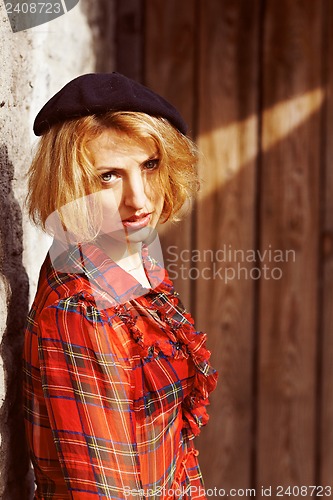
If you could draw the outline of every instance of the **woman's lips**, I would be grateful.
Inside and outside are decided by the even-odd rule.
[[[138,216],[134,216],[127,218],[129,219],[122,220],[122,225],[130,229],[140,229],[147,226],[149,224],[151,217],[151,213],[147,213],[149,214],[145,214]]]

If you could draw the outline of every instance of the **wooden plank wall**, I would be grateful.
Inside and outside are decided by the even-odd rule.
[[[319,326],[322,333],[322,340],[319,361],[320,368],[319,372],[320,380],[319,388],[321,397],[319,401],[321,413],[318,441],[320,445],[318,456],[318,475],[320,484],[328,484],[332,482],[333,460],[333,402],[332,398],[333,390],[333,295],[333,170],[332,166],[333,152],[333,62],[333,2],[325,2],[323,14],[326,20],[323,45],[326,57],[324,59],[324,73],[326,92],[326,102],[323,124],[323,154],[324,168],[322,169],[321,190],[320,194],[322,202],[321,209],[321,214],[323,221],[320,241],[321,247],[321,297],[319,312],[320,317]]]
[[[284,0],[279,2],[267,2],[265,13],[265,27],[263,35],[261,168],[260,185],[260,248],[280,248],[286,258],[279,265],[283,273],[280,279],[261,280],[260,285],[258,329],[259,338],[258,389],[257,480],[264,485],[300,485],[317,484],[315,475],[317,394],[316,387],[318,304],[318,264],[319,190],[321,151],[322,57],[322,2],[292,2]],[[291,249],[295,254],[288,253]]]
[[[254,300],[256,283],[249,278],[239,279],[238,263],[233,255],[235,249],[255,248],[256,180],[256,160],[258,140],[257,108],[258,104],[258,2],[242,3],[231,0],[222,2],[200,3],[200,37],[198,78],[199,90],[198,143],[203,156],[200,166],[200,174],[203,180],[196,213],[196,247],[202,256],[197,268],[201,271],[196,290],[196,318],[199,328],[209,333],[209,346],[213,353],[212,362],[220,371],[220,383],[217,394],[212,401],[211,411],[213,424],[207,428],[201,437],[200,446],[203,472],[207,487],[222,486],[227,489],[232,488],[250,487],[252,480],[252,441],[254,405],[253,392],[254,316],[255,304]],[[251,263],[240,262],[244,273],[248,273]],[[212,269],[211,279],[205,279],[207,266]],[[213,250],[213,259],[204,258],[208,249]]]
[[[129,50],[119,50],[116,69],[141,80],[173,102],[185,117],[202,153],[199,168],[202,188],[192,214],[178,226],[168,225],[161,232],[166,264],[174,271],[174,252],[187,251],[176,263],[185,266],[185,273],[175,281],[184,302],[194,313],[198,328],[208,332],[208,345],[212,353],[212,363],[220,371],[220,382],[210,408],[211,421],[198,440],[201,464],[207,488],[256,488],[257,498],[262,498],[261,487],[272,487],[271,496],[276,498],[276,486],[333,485],[333,335],[333,180],[331,163],[333,155],[333,34],[333,1],[327,0],[118,0],[117,38]],[[194,251],[201,261],[186,261]],[[304,498],[314,498],[309,489]]]
[[[162,95],[167,97],[182,113],[189,127],[189,132],[193,138],[194,133],[196,110],[196,94],[195,90],[196,78],[195,64],[196,58],[196,10],[194,0],[171,0],[167,2],[159,0],[146,2],[145,25],[145,83]],[[170,276],[177,282],[177,288],[187,307],[193,302],[193,285],[190,280],[177,279],[178,273],[176,269],[175,255],[183,249],[192,248],[193,230],[192,217],[188,216],[179,224],[167,224],[166,227],[161,227],[162,240],[165,260],[169,263]]]

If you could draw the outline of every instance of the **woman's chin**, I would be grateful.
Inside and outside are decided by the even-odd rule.
[[[135,243],[141,243],[151,239],[152,233],[155,233],[156,231],[153,227],[149,226],[144,227],[139,229],[131,229],[127,228],[123,230],[111,231],[110,232],[106,231],[103,233],[110,238],[124,244],[128,244],[128,242]]]

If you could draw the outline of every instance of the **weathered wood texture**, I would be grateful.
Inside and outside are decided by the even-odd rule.
[[[115,38],[117,50],[116,51],[116,65],[117,71],[129,77],[139,81],[143,80],[144,68],[143,63],[144,51],[143,4],[143,0],[127,0],[123,1],[117,1],[115,6],[116,14],[116,21]]]
[[[260,249],[271,247],[284,251],[283,262],[275,263],[265,259],[264,264],[281,268],[280,278],[260,281],[259,316],[258,402],[257,481],[264,486],[317,484],[315,474],[316,372],[317,368],[318,274],[319,186],[321,150],[322,64],[321,49],[322,13],[321,2],[292,2],[286,0],[267,2],[264,19],[262,83],[262,116],[260,202]]]
[[[146,28],[145,35],[144,83],[166,98],[177,107],[189,125],[189,134],[193,133],[195,110],[196,105],[194,87],[196,81],[195,68],[196,27],[195,20],[195,2],[191,0],[167,0],[146,0],[145,23]],[[193,299],[193,292],[190,280],[182,277],[177,270],[180,263],[178,256],[182,249],[191,248],[192,218],[189,216],[176,226],[170,222],[161,227],[161,239],[165,262],[179,292],[187,308]]]
[[[333,363],[333,167],[333,84],[333,2],[324,2],[324,15],[327,23],[324,30],[323,50],[326,56],[324,63],[326,82],[326,108],[323,134],[324,156],[324,164],[321,187],[322,211],[323,223],[321,237],[321,251],[322,291],[319,312],[321,320],[319,324],[322,337],[320,367],[318,388],[322,396],[321,401],[320,442],[320,451],[318,462],[318,484],[331,484],[333,475]]]
[[[203,473],[207,487],[239,488],[251,486],[251,468],[253,413],[255,401],[253,397],[254,313],[255,282],[247,276],[252,264],[234,257],[234,250],[255,248],[256,239],[255,227],[256,209],[256,161],[258,137],[257,105],[258,101],[258,2],[237,2],[227,0],[219,2],[200,2],[200,47],[198,72],[199,90],[198,143],[203,155],[199,170],[202,183],[196,214],[196,237],[195,248],[199,250],[202,257],[198,264],[199,274],[196,302],[196,318],[199,328],[209,332],[208,344],[212,352],[212,364],[218,368],[220,373],[220,383],[211,404],[212,425],[205,429],[200,445]],[[205,258],[205,250],[213,250],[212,260]]]
[[[261,485],[274,487],[271,496],[276,497],[275,486],[331,484],[333,465],[333,341],[333,180],[332,171],[333,143],[331,139],[333,128],[333,5],[331,0],[130,0],[142,13],[141,32],[138,39],[143,48],[139,65],[132,52],[122,55],[124,67],[135,67],[143,82],[162,94],[177,106],[186,119],[202,153],[199,168],[202,186],[193,214],[179,226],[166,226],[162,235],[166,265],[183,265],[183,272],[175,281],[186,305],[191,305],[198,327],[208,332],[208,346],[212,352],[212,364],[220,371],[220,381],[210,408],[211,422],[198,441],[202,469],[207,487],[257,489],[257,498],[261,498]],[[303,498],[313,498],[309,491]]]

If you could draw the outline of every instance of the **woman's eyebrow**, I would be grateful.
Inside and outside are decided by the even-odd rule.
[[[115,172],[124,170],[124,168],[118,166],[118,167],[109,166],[99,165],[101,166],[97,166],[96,169],[99,172],[104,172],[115,171]]]
[[[105,172],[112,171],[116,172],[118,171],[122,171],[125,169],[122,167],[117,166],[112,167],[114,166],[99,165],[101,166],[96,166],[96,170],[100,172]],[[141,167],[147,162],[152,160],[159,159],[159,154],[157,150],[156,152],[155,152],[144,160],[139,164],[139,167]]]
[[[153,160],[159,159],[159,154],[157,150],[156,152],[151,155],[140,164],[140,166],[142,166],[147,162]]]

